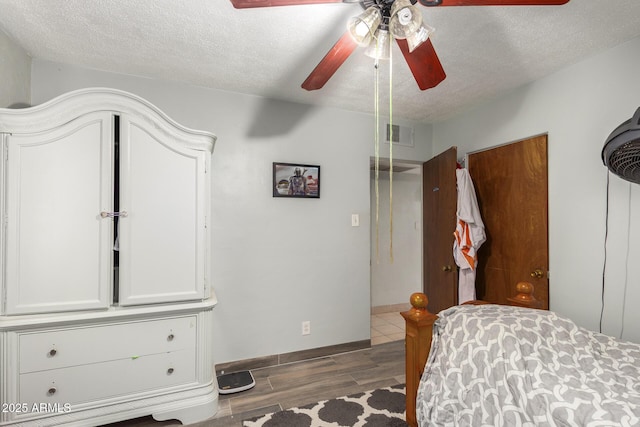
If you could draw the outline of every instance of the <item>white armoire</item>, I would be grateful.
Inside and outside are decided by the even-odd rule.
[[[1,285],[0,332],[0,425],[98,425],[152,414],[156,420],[177,419],[186,424],[210,418],[217,412],[218,396],[212,361],[212,311],[217,302],[210,283],[210,160],[216,137],[209,133],[181,127],[153,105],[138,96],[114,89],[94,88],[71,92],[38,106],[22,109],[0,109],[0,204],[2,219],[0,234]]]

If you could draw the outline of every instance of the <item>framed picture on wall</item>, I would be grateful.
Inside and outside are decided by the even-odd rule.
[[[320,198],[320,166],[316,165],[309,165],[293,163],[285,163],[273,162],[273,197],[313,198]]]

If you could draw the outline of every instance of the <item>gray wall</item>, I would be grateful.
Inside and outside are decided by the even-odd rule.
[[[453,145],[458,145],[458,155],[548,132],[549,154],[549,229],[550,263],[550,308],[593,330],[599,329],[604,258],[607,172],[601,161],[601,152],[605,139],[616,126],[631,117],[640,104],[640,54],[640,39],[635,39],[589,58],[445,122],[434,125],[434,155]],[[633,303],[640,300],[640,219],[640,187],[611,176],[609,235],[607,246],[607,270],[605,283],[604,332],[640,342],[640,313]]]
[[[11,40],[1,29],[0,32],[0,107],[23,107],[29,104],[30,100],[31,59],[25,51]]]
[[[82,87],[103,86],[126,90],[149,100],[178,122],[189,127],[214,132],[218,137],[213,157],[212,219],[213,227],[213,285],[220,303],[215,309],[215,363],[370,339],[370,310],[369,159],[373,152],[373,117],[369,115],[289,103],[174,83],[84,69],[63,64],[34,60],[32,75],[32,98],[35,105],[65,92]],[[272,165],[274,161],[321,165],[321,199],[274,199],[271,193]],[[432,154],[430,126],[408,123],[415,127],[416,148],[400,148],[393,153],[397,158],[427,160]],[[311,335],[301,336],[301,321],[311,320]],[[351,213],[360,214],[361,227],[351,227]]]

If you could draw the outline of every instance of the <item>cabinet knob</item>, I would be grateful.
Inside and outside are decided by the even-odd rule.
[[[51,349],[48,353],[49,356],[52,357],[56,355],[57,354],[57,350],[55,349]]]
[[[49,396],[50,395],[54,395],[57,391],[58,390],[54,387],[50,387],[52,388],[49,388],[47,392]]]
[[[167,370],[167,374],[170,375],[174,372],[174,368],[170,368]]]
[[[167,338],[167,341],[172,341],[174,338],[174,334],[169,334]]]

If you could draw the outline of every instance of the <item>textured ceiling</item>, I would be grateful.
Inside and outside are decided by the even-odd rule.
[[[321,90],[310,92],[301,89],[300,85],[344,31],[348,18],[361,12],[361,5],[340,3],[236,10],[225,0],[0,0],[0,27],[34,58],[67,63],[95,69],[184,82],[190,84],[281,99],[372,113],[374,80],[373,60],[365,56],[360,47]],[[393,54],[393,111],[395,117],[436,123],[484,100],[546,75],[588,56],[640,35],[640,0],[572,0],[564,6],[420,7],[426,23],[437,29],[431,39],[447,74],[446,80],[434,89],[420,92],[397,46]],[[383,97],[388,95],[388,65],[380,69]]]

